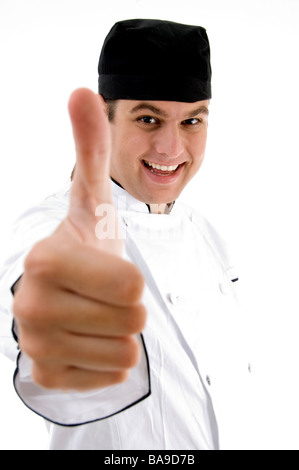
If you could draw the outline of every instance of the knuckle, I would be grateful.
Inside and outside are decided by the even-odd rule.
[[[55,389],[59,388],[60,382],[60,378],[61,374],[60,374],[56,371],[49,369],[43,365],[40,365],[36,363],[35,362],[32,366],[32,378],[35,383],[40,386],[47,389]]]
[[[51,297],[48,295],[46,296],[44,291],[37,285],[32,285],[28,286],[24,283],[17,292],[13,301],[13,311],[15,319],[23,326],[32,329],[36,328],[39,329],[44,330],[53,324],[53,317],[51,305]]]
[[[124,382],[128,379],[129,375],[129,370],[116,370],[114,371],[84,374],[80,380],[75,380],[75,386],[74,383],[74,379],[71,389],[81,392],[87,391],[95,389],[100,389],[120,384]],[[70,388],[67,383],[65,388]]]
[[[109,376],[109,383],[110,385],[114,385],[123,383],[128,380],[129,375],[129,371],[127,370],[122,370],[120,371],[113,371]]]
[[[25,273],[26,272],[32,276],[42,279],[51,277],[56,270],[58,265],[59,257],[56,256],[56,252],[48,238],[37,243],[31,250],[27,256],[24,262]]]
[[[28,311],[28,310],[21,298],[19,292],[18,295],[14,297],[13,306],[13,311],[15,319],[22,321],[23,318],[26,318]]]
[[[42,360],[50,357],[49,349],[46,345],[44,341],[42,341],[40,337],[39,339],[38,335],[30,334],[31,335],[21,332],[19,340],[20,347],[22,351],[26,353],[32,360]]]
[[[119,366],[124,369],[130,369],[136,366],[139,360],[140,356],[140,350],[139,345],[134,337],[130,336],[132,337],[127,337],[122,339],[121,349],[119,357],[119,362],[120,362]]]
[[[34,361],[42,362],[47,365],[54,364],[57,366],[63,361],[65,354],[64,340],[60,335],[49,333],[48,330],[42,330],[39,328],[26,327],[21,329],[19,337],[19,341],[20,349],[24,352]]]
[[[139,333],[145,328],[146,320],[147,315],[146,310],[143,304],[138,304],[140,305],[135,305],[131,307],[129,313],[126,318],[126,330],[128,334],[137,334]]]
[[[34,382],[34,383],[45,388],[51,388],[50,382],[51,382],[49,375],[50,374],[45,373],[44,369],[40,367],[35,364],[33,364],[32,367],[32,378]]]
[[[15,318],[21,323],[27,322],[34,323],[39,318],[40,308],[38,308],[37,302],[35,302],[31,295],[26,295],[20,290],[15,297],[13,303],[13,310]]]
[[[121,279],[120,288],[122,295],[122,299],[129,304],[134,304],[139,302],[143,292],[144,286],[144,279],[139,269],[134,265],[130,263],[127,263],[126,269],[124,274]]]
[[[22,331],[19,337],[19,345],[22,352],[26,353],[27,356],[33,360],[38,359],[40,356],[40,351],[41,349],[39,344],[29,336],[23,332]]]

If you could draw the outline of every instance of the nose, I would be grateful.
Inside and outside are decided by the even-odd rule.
[[[166,125],[159,129],[154,138],[155,139],[154,143],[156,152],[162,156],[168,158],[175,159],[179,157],[184,151],[184,145],[182,136],[180,130],[176,125]]]

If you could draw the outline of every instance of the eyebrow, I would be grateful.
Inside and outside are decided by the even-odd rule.
[[[185,116],[186,117],[194,117],[200,114],[203,114],[207,116],[209,115],[209,109],[205,106],[200,106],[200,107],[192,111]]]
[[[140,103],[133,108],[131,109],[130,113],[133,114],[140,111],[150,111],[162,117],[168,118],[169,117],[167,113],[161,109],[149,103],[145,102],[144,103]],[[207,107],[203,105],[199,107],[188,113],[183,117],[187,118],[191,118],[196,116],[200,114],[209,115],[209,111]]]

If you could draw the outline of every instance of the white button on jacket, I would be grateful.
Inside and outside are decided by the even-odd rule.
[[[242,324],[242,316],[235,294],[236,282],[224,244],[206,219],[177,201],[169,215],[149,214],[147,206],[133,198],[121,188],[112,183],[116,205],[125,240],[125,256],[139,267],[145,277],[146,285],[143,299],[148,315],[146,328],[139,338],[143,353],[139,364],[132,371],[126,383],[87,393],[65,393],[43,389],[33,383],[31,376],[31,363],[24,353],[19,352],[14,380],[17,393],[27,406],[46,420],[50,432],[52,449],[184,450],[232,449],[246,447],[246,412],[249,406],[248,390],[250,378]],[[28,211],[17,221],[12,253],[1,272],[1,295],[8,301],[2,307],[3,316],[11,310],[12,296],[9,289],[23,272],[24,258],[35,242],[53,232],[68,211],[69,187],[45,200],[42,204]],[[6,349],[11,356],[11,349],[6,344]]]

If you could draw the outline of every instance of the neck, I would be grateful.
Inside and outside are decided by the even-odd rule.
[[[150,212],[150,213],[155,214],[169,214],[174,204],[175,203],[164,203],[160,204],[149,204]]]
[[[170,202],[172,203],[151,204],[146,204],[151,214],[169,214],[173,208],[174,202]],[[117,185],[123,189],[124,189],[116,180],[111,177],[110,177],[113,182]]]

